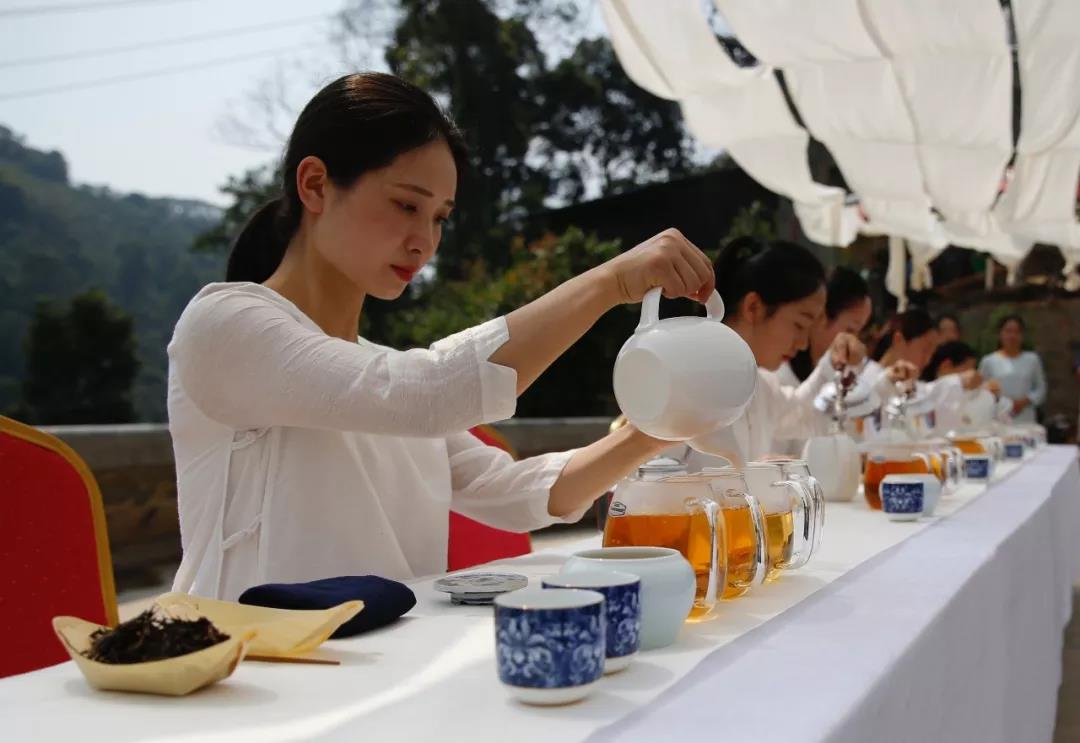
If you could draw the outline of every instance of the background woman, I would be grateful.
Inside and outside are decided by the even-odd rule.
[[[830,379],[833,366],[861,363],[866,349],[852,334],[838,333],[807,379],[797,387],[783,386],[773,372],[809,346],[810,332],[826,311],[825,270],[814,255],[801,246],[784,242],[761,243],[749,238],[739,238],[724,248],[714,263],[717,288],[726,306],[725,322],[748,343],[758,363],[759,376],[754,396],[743,417],[730,426],[707,437],[710,451],[738,460],[758,459],[778,451],[778,438],[812,437],[820,425],[821,414],[813,407],[813,400],[822,385]],[[692,468],[711,465],[709,456],[693,453],[688,460]]]
[[[1036,408],[1045,401],[1047,386],[1041,358],[1035,352],[1023,350],[1025,324],[1019,315],[1009,315],[1000,322],[998,330],[999,344],[998,350],[984,357],[979,363],[979,373],[1000,383],[1002,394],[1013,400],[1013,419],[1018,422],[1036,422]]]

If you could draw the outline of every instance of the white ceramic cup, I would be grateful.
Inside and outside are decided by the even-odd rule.
[[[808,440],[804,448],[802,456],[807,463],[814,477],[820,482],[826,501],[835,502],[851,501],[857,493],[861,478],[861,463],[857,446],[852,438],[844,432],[830,435],[814,437]]]
[[[673,643],[693,607],[696,585],[694,572],[690,564],[678,550],[661,547],[608,547],[577,552],[569,558],[560,571],[561,576],[600,570],[612,570],[637,575],[641,580],[640,594],[641,622],[640,646],[642,650],[661,648]]]

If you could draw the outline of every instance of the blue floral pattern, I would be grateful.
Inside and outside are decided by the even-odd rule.
[[[1008,459],[1022,459],[1024,455],[1024,445],[1020,443],[1011,442],[1005,444],[1005,457]]]
[[[605,615],[606,657],[611,658],[619,658],[638,652],[640,644],[641,610],[640,602],[640,581],[629,584],[596,587],[589,585],[588,590],[597,591],[605,596]],[[545,588],[563,588],[572,585],[559,581],[550,582],[546,580],[542,582]]]
[[[966,477],[970,479],[985,479],[989,478],[990,464],[989,456],[978,456],[976,457],[966,457],[964,461],[965,471]]]
[[[640,582],[627,585],[611,586],[598,589],[605,597],[606,619],[606,655],[613,658],[626,656],[637,652],[639,648],[641,616],[640,601]]]
[[[923,512],[924,496],[924,484],[917,482],[911,483],[883,482],[880,486],[883,510],[888,513],[895,513],[906,514],[919,513]]]
[[[562,609],[521,609],[496,606],[496,652],[500,680],[509,685],[532,688],[562,688],[592,683],[602,675],[605,655],[605,630],[601,615],[605,604],[597,603],[588,606]]]

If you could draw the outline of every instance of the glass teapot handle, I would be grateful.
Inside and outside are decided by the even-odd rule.
[[[785,570],[796,569],[805,565],[813,552],[815,535],[815,516],[814,497],[808,483],[802,480],[792,479],[777,481],[774,486],[787,487],[793,494],[793,499],[798,502],[801,508],[801,518],[797,518],[793,507],[792,516],[795,522],[792,536],[793,542],[792,554],[790,559],[779,566]]]
[[[726,531],[718,502],[711,498],[687,498],[683,504],[691,514],[699,512],[705,516],[709,529],[709,567],[707,581],[701,608],[709,612],[713,609],[727,581],[727,559],[721,559],[721,555],[726,555]]]
[[[814,511],[813,518],[813,535],[810,547],[810,554],[816,551],[820,545],[822,530],[823,532],[825,517],[825,502],[824,491],[818,479],[811,475],[805,475],[805,481],[806,485],[811,495]]]
[[[749,507],[754,530],[755,542],[753,565],[754,570],[748,582],[751,587],[763,584],[768,572],[769,562],[766,527],[764,519],[764,512],[756,498],[748,493],[741,493],[745,501]]]
[[[649,328],[659,322],[659,306],[662,290],[659,286],[647,291],[643,298],[640,319],[635,332]],[[708,318],[719,322],[723,320],[725,313],[725,304],[715,289],[705,304]]]

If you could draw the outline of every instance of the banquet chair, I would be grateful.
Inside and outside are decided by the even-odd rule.
[[[82,459],[61,440],[29,426],[0,415],[0,623],[8,645],[0,655],[0,677],[31,671],[69,659],[52,629],[51,620],[56,615],[72,615],[93,622],[114,626],[118,620],[114,582],[102,501],[96,481]]]
[[[531,552],[531,540],[528,533],[515,533],[488,526],[451,510],[449,523],[448,570],[460,570],[491,561],[523,555]],[[516,459],[517,455],[510,443],[492,426],[482,425],[469,429],[471,433],[487,445],[503,449]]]

